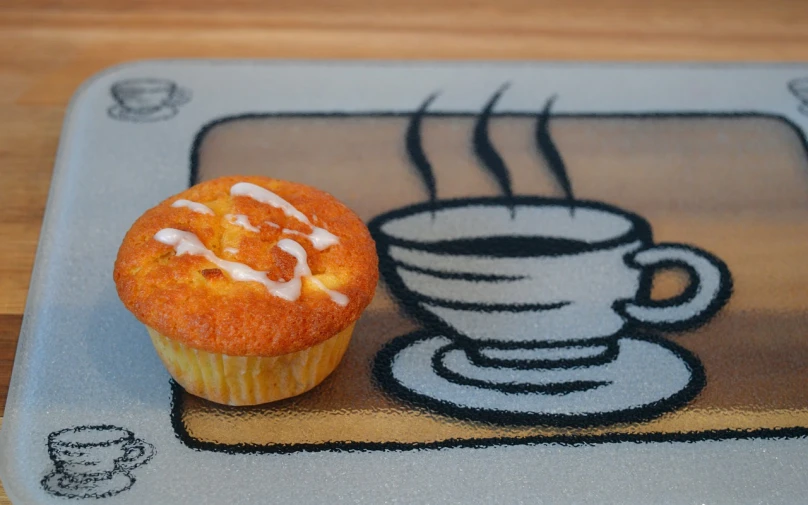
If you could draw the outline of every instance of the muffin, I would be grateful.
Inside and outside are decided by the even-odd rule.
[[[298,395],[316,386],[336,368],[348,346],[354,325],[373,297],[378,278],[378,263],[374,242],[362,221],[347,207],[325,192],[297,183],[253,176],[249,177],[224,177],[204,182],[174,196],[145,212],[125,235],[114,266],[114,279],[121,302],[146,326],[156,350],[172,377],[188,392],[217,403],[232,405],[255,405]]]

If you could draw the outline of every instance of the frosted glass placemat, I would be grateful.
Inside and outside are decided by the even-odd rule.
[[[154,61],[118,66],[94,77],[77,93],[65,121],[0,439],[0,476],[14,503],[108,502],[112,504],[321,503],[797,503],[805,500],[808,465],[808,240],[808,66],[485,63],[319,63],[232,61]],[[374,300],[359,322],[344,361],[323,384],[301,396],[263,407],[221,407],[189,395],[169,379],[142,326],[119,303],[111,276],[116,250],[128,227],[145,209],[195,183],[228,174],[258,174],[315,185],[346,203],[369,224],[380,255],[381,279]]]

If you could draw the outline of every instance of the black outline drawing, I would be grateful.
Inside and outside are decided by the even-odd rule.
[[[176,82],[168,79],[150,78],[131,78],[113,83],[109,91],[116,103],[109,107],[107,111],[109,117],[116,120],[140,123],[145,123],[161,121],[174,117],[179,111],[179,107],[189,102],[191,98],[191,91],[187,88],[178,86]],[[144,96],[145,90],[137,90],[131,91],[131,88],[140,85],[147,85],[164,87],[164,96],[158,104],[145,107],[140,107],[133,104],[128,94],[136,95],[135,98]]]
[[[686,364],[693,376],[687,387],[669,398],[634,409],[594,415],[590,414],[580,415],[525,414],[510,412],[464,408],[414,392],[400,384],[391,374],[391,365],[396,354],[414,342],[434,337],[434,332],[429,329],[415,331],[392,340],[379,352],[374,363],[373,374],[375,381],[387,392],[411,405],[465,420],[483,422],[499,425],[523,426],[542,425],[547,426],[582,427],[602,426],[615,423],[630,423],[646,421],[657,417],[661,414],[684,406],[701,391],[706,383],[703,367],[697,357],[685,349],[665,339],[647,335],[630,338],[654,343],[664,347],[680,357]],[[561,395],[576,391],[584,391],[607,385],[581,381],[572,383],[559,383],[536,388],[537,393]],[[447,379],[454,381],[464,381],[469,386],[479,388],[489,388],[498,386],[454,376]],[[509,393],[533,392],[529,386],[515,384],[500,390]],[[433,358],[433,368],[444,353],[463,345],[456,342],[444,348]],[[559,368],[572,368],[577,365],[567,364]],[[437,369],[438,375],[445,375],[446,371]]]
[[[638,241],[657,247],[670,246],[689,250],[704,257],[720,270],[726,282],[722,283],[720,292],[713,302],[700,316],[677,323],[659,323],[652,325],[658,329],[677,331],[697,328],[711,319],[729,299],[732,289],[732,279],[728,268],[722,261],[706,252],[686,244],[653,243],[651,227],[645,219],[635,214],[601,202],[581,200],[575,200],[575,208],[600,210],[621,216],[635,225],[623,236],[592,244],[578,243],[573,247],[561,240],[556,246],[543,240],[541,256],[558,256],[596,251]],[[432,275],[432,271],[394,260],[388,253],[391,246],[438,254],[454,254],[469,250],[469,244],[458,241],[425,243],[391,237],[381,232],[381,226],[390,221],[436,208],[434,204],[422,203],[390,211],[375,218],[367,225],[376,242],[380,261],[380,272],[395,299],[415,301],[396,270],[400,268],[418,271]],[[689,301],[698,292],[698,280],[692,267],[688,264],[671,260],[658,263],[652,267],[640,267],[627,258],[627,266],[642,270],[640,291],[634,302],[651,307],[673,306]],[[465,198],[440,201],[440,209],[450,209],[455,207],[521,205],[529,206],[568,205],[568,200],[535,196],[515,196],[510,198],[496,197]],[[687,272],[692,282],[684,292],[670,300],[658,301],[650,299],[650,288],[655,270],[678,268]],[[537,254],[530,247],[530,240],[518,237],[496,236],[490,240],[491,246],[480,251],[489,257],[532,257]],[[418,300],[441,306],[457,308],[463,310],[496,311],[514,311],[547,310],[561,307],[565,302],[549,305],[527,304],[523,305],[467,304],[445,300],[430,299],[419,295]],[[438,329],[443,334],[461,339],[465,337],[416,303],[402,303],[402,308],[423,326]],[[439,271],[436,277],[472,280],[520,280],[520,277],[495,275],[481,276],[472,273]],[[497,341],[488,341],[485,345],[498,346],[504,345]],[[616,309],[621,310],[626,301],[616,302]],[[537,342],[536,348],[546,345]]]
[[[803,115],[808,115],[808,76],[803,78],[796,78],[789,81],[787,85],[788,89],[796,99],[797,97],[801,104],[798,109]]]
[[[555,444],[570,446],[627,442],[638,443],[685,442],[758,439],[782,439],[808,437],[808,427],[709,430],[692,432],[668,433],[612,433],[604,435],[567,434],[563,435],[516,437],[505,436],[474,439],[454,439],[418,443],[335,441],[324,443],[234,444],[220,443],[194,438],[183,424],[184,398],[186,394],[178,384],[171,380],[172,397],[170,419],[176,436],[184,444],[193,450],[220,452],[231,454],[290,454],[300,452],[341,451],[401,451],[455,448],[478,448],[513,445]],[[200,161],[200,149],[209,133],[216,128],[227,123],[247,120],[316,118],[389,117],[398,118],[403,117],[414,118],[411,112],[368,111],[359,113],[347,112],[281,112],[239,114],[216,119],[202,126],[195,137],[190,151],[189,186],[197,184]],[[808,159],[808,142],[803,131],[786,116],[750,111],[744,112],[697,112],[565,113],[553,113],[554,118],[625,119],[659,121],[684,119],[728,119],[758,118],[775,120],[787,126],[797,136],[803,155]],[[397,345],[417,335],[427,333],[428,329],[399,337],[391,341],[378,356],[375,366],[383,361],[384,351],[394,352]],[[442,118],[467,118],[475,114],[469,113],[430,112],[428,116]],[[498,118],[516,118],[535,117],[532,113],[508,112],[496,114]],[[589,365],[597,362],[572,363],[557,362],[563,366]],[[608,351],[597,358],[609,362]],[[383,373],[373,373],[374,380],[383,379]],[[496,361],[486,357],[488,364],[496,366]],[[511,280],[512,276],[501,276],[503,281]],[[691,387],[702,389],[695,380]],[[588,345],[603,344],[593,340]],[[428,103],[420,110],[423,116]],[[519,366],[510,361],[508,366]],[[416,404],[411,405],[416,409],[422,409]],[[547,363],[534,363],[542,367]],[[501,348],[510,348],[506,343]]]
[[[144,440],[136,438],[132,432],[121,427],[110,425],[87,425],[68,428],[49,434],[47,442],[48,454],[55,468],[40,481],[44,490],[52,495],[68,498],[82,499],[87,498],[104,498],[116,495],[131,488],[136,480],[131,471],[147,463],[154,457],[155,447]],[[91,461],[81,461],[83,457],[90,455],[94,449],[109,447],[116,444],[121,444],[121,455],[114,459],[112,471],[92,472],[92,467],[99,463]],[[100,442],[74,442],[61,440],[57,441],[58,437],[71,433],[78,434],[85,431],[118,432],[122,436]],[[66,467],[71,466],[86,466],[89,471],[81,473],[69,472]],[[72,462],[69,458],[76,458]]]
[[[438,97],[439,93],[432,93],[421,105],[413,115],[405,135],[406,151],[413,166],[420,174],[421,179],[423,182],[430,202],[434,203],[437,197],[436,183],[431,164],[425,154],[421,140],[421,126],[423,117],[431,103]]]
[[[572,345],[567,341],[557,345],[550,343],[542,347],[533,347],[533,349],[551,350],[560,348],[571,349],[577,348],[595,350],[585,356],[576,358],[543,359],[510,359],[506,360],[483,355],[478,346],[471,345],[464,349],[471,363],[478,367],[485,368],[504,368],[528,370],[541,368],[549,370],[558,369],[576,368],[602,365],[613,362],[618,357],[619,345],[615,339],[609,337],[602,339],[594,339],[581,342],[579,346]],[[486,346],[490,349],[513,350],[514,346],[507,343],[496,342]],[[602,347],[603,351],[597,352]],[[520,346],[521,350],[525,346]]]
[[[494,176],[502,192],[500,197],[466,198],[447,200],[435,200],[402,208],[377,216],[368,225],[377,245],[381,274],[393,296],[410,316],[435,336],[447,336],[455,340],[432,357],[432,367],[434,374],[449,383],[470,388],[495,390],[505,394],[539,393],[545,395],[567,394],[574,391],[581,392],[612,385],[606,382],[579,381],[545,384],[507,383],[497,384],[461,376],[451,372],[443,364],[441,356],[451,348],[460,348],[479,366],[506,369],[510,367],[505,360],[489,360],[476,350],[488,344],[498,347],[509,344],[514,348],[533,348],[551,345],[561,347],[559,342],[538,341],[529,344],[472,339],[434,313],[425,305],[467,312],[546,312],[565,307],[573,301],[561,301],[552,304],[472,303],[433,298],[409,289],[398,270],[421,269],[421,274],[429,276],[422,265],[411,265],[391,257],[391,247],[443,256],[502,258],[574,257],[582,253],[606,250],[639,242],[640,249],[622,258],[626,267],[640,273],[639,291],[633,299],[613,301],[612,308],[623,319],[624,325],[611,339],[626,335],[626,329],[646,326],[660,330],[687,329],[706,323],[727,303],[732,291],[732,279],[726,264],[709,253],[688,245],[653,244],[651,225],[640,216],[601,202],[575,200],[566,167],[549,131],[550,111],[556,97],[549,98],[536,120],[535,137],[536,146],[565,195],[563,199],[513,195],[508,168],[490,141],[488,123],[493,107],[507,88],[506,84],[495,92],[483,108],[474,127],[472,145],[480,164]],[[386,224],[430,211],[434,220],[437,211],[485,207],[509,207],[513,219],[518,206],[543,207],[568,206],[573,216],[576,209],[595,210],[620,217],[631,223],[631,227],[620,236],[596,242],[503,235],[494,231],[490,237],[425,242],[394,237],[382,231]],[[467,408],[411,391],[402,384],[395,385],[392,358],[383,351],[374,369],[377,381],[387,392],[400,399],[452,417],[505,424],[539,424],[561,426],[580,426],[645,420],[682,405],[697,395],[701,389],[703,371],[699,361],[671,343],[665,344],[686,363],[692,375],[692,382],[681,391],[687,393],[685,400],[679,392],[668,399],[652,402],[645,407],[630,407],[617,412],[584,415],[511,412]],[[652,323],[633,318],[626,309],[631,304],[653,309],[686,305],[694,299],[701,289],[699,275],[694,266],[682,260],[665,259],[650,265],[640,265],[633,257],[651,248],[662,251],[666,248],[703,259],[718,272],[719,288],[714,298],[694,316],[672,322]],[[650,292],[654,271],[677,268],[686,272],[690,280],[685,292],[669,300],[651,301]],[[583,368],[602,364],[603,356],[598,356],[593,360],[569,360],[549,364],[550,369]],[[435,281],[471,276],[473,272],[441,270]],[[544,362],[517,360],[514,369],[545,369]],[[417,149],[422,164],[426,158],[418,140],[408,134],[407,147]],[[419,128],[410,128],[411,132],[419,133],[425,105],[411,119],[418,122]],[[422,335],[403,337],[414,344]],[[397,348],[402,351],[406,346],[398,342]],[[513,282],[503,279],[494,282]]]
[[[553,140],[549,130],[552,107],[558,95],[553,95],[547,101],[536,123],[535,135],[536,145],[540,154],[544,159],[548,168],[558,183],[570,205],[571,211],[574,211],[574,198],[571,183],[567,172],[566,165],[557,148]]]
[[[495,106],[503,94],[508,88],[510,84],[506,83],[496,91],[485,105],[478,117],[474,127],[472,144],[474,152],[481,164],[492,176],[500,188],[505,200],[510,200],[513,196],[510,174],[502,158],[490,140],[489,129],[489,120]]]

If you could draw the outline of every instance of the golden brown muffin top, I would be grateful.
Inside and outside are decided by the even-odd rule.
[[[114,278],[118,293],[125,306],[142,322],[168,337],[198,349],[234,356],[274,356],[303,350],[330,338],[358,319],[373,297],[378,278],[378,263],[374,243],[365,225],[353,212],[329,194],[306,185],[256,176],[233,176],[204,182],[166,200],[144,213],[125,235],[115,263]],[[272,284],[293,281],[298,260],[290,253],[290,239],[303,248],[312,276],[303,276],[299,298],[288,300],[271,292]],[[295,217],[296,213],[241,195],[231,196],[231,188],[238,183],[247,183],[269,190],[290,204],[309,220],[309,225]],[[168,235],[190,237],[191,232],[214,257],[199,254],[198,248],[188,253],[165,242]],[[335,235],[339,241],[319,251],[309,238],[315,227],[322,228],[321,236]],[[264,271],[269,285],[253,280],[236,280],[226,271],[232,267],[258,275]],[[276,285],[289,289],[288,283]]]

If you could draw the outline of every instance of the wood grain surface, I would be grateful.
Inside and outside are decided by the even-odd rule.
[[[498,2],[421,0],[406,2],[355,0],[312,0],[307,2],[248,0],[147,0],[140,2],[92,0],[5,0],[0,3],[0,186],[4,195],[0,224],[0,402],[4,404],[63,116],[70,97],[80,83],[99,70],[121,62],[150,58],[257,58],[502,59],[678,61],[799,61],[805,58],[808,45],[808,4],[799,0],[750,1],[744,0],[684,1],[586,0],[572,4],[555,1],[504,0]],[[0,489],[0,505],[10,503]]]

